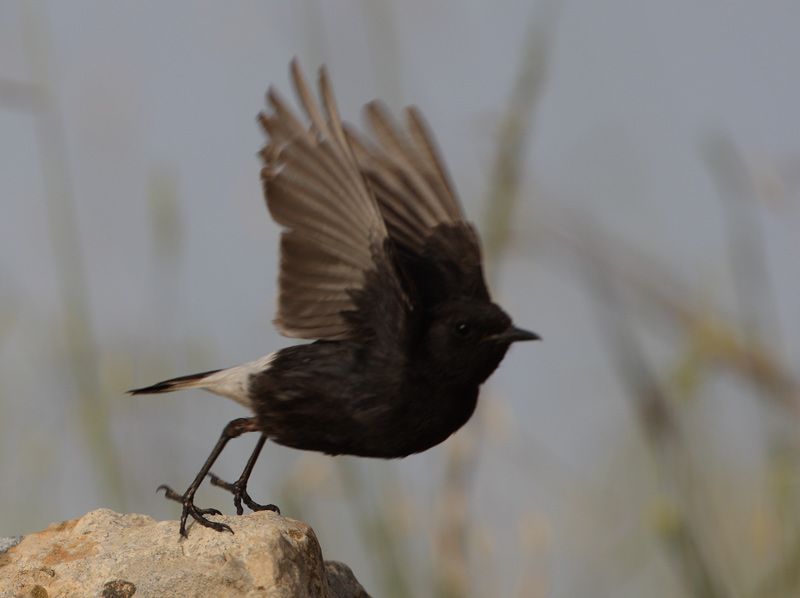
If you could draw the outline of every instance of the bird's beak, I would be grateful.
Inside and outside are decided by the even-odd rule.
[[[510,343],[520,341],[541,340],[541,337],[536,333],[526,330],[511,325],[507,330],[493,337],[496,340],[501,342]]]

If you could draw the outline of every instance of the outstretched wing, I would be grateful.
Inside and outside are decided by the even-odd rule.
[[[371,191],[366,185],[353,152],[344,132],[325,68],[319,70],[319,89],[323,104],[321,109],[310,91],[297,63],[291,63],[291,76],[300,103],[311,126],[303,124],[273,88],[266,95],[270,111],[259,115],[258,119],[269,139],[260,154],[263,160],[262,178],[267,204],[273,219],[287,229],[282,233],[278,305],[274,324],[283,335],[306,339],[344,339],[376,334],[379,328],[388,327],[387,333],[394,339],[401,334],[409,309],[409,302],[398,277],[392,258],[388,231]]]
[[[345,129],[360,169],[375,197],[388,230],[418,290],[428,302],[441,301],[455,293],[488,300],[489,296],[483,276],[480,243],[475,229],[465,218],[454,188],[430,130],[420,112],[414,106],[405,109],[405,127],[398,127],[382,103],[375,101],[365,107],[366,118],[375,142],[364,141],[352,128]]]

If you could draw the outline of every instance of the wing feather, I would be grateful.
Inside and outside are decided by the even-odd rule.
[[[447,213],[451,221],[464,220],[462,211],[458,201],[454,186],[451,181],[447,170],[434,141],[432,133],[420,111],[413,106],[406,109],[406,119],[409,132],[420,157],[424,157],[426,162],[421,168],[429,183],[435,188],[442,207]]]
[[[414,194],[417,200],[413,205],[425,226],[431,228],[446,219],[447,216],[434,192],[421,175],[422,167],[416,155],[408,146],[406,140],[402,138],[384,105],[379,102],[373,101],[367,105],[366,110],[367,119],[383,150],[389,163],[394,167],[394,175],[403,183],[406,193]]]
[[[316,101],[296,61],[292,61],[290,72],[298,101],[310,125],[305,125],[274,88],[267,93],[268,112],[259,115],[258,121],[267,136],[267,142],[260,153],[263,162],[262,177],[268,208],[274,220],[286,229],[282,232],[278,304],[274,324],[283,335],[308,339],[341,339],[370,333],[371,316],[387,311],[364,300],[364,296],[375,297],[394,310],[392,317],[401,323],[408,302],[388,251],[389,233],[372,192],[366,183],[342,125],[327,72],[321,68],[318,82],[322,106]]]
[[[403,257],[403,267],[412,280],[422,301],[437,302],[456,294],[489,298],[482,271],[480,244],[474,228],[465,218],[454,188],[430,130],[420,112],[412,107],[405,110],[404,128],[398,126],[381,103],[373,102],[365,106],[365,117],[372,134],[372,142],[364,140],[351,127],[345,130],[360,167],[375,197],[389,233]]]
[[[342,123],[327,71],[321,67],[318,78],[318,100],[303,76],[297,61],[291,62],[290,74],[302,114],[302,119],[273,87],[267,91],[267,111],[257,117],[268,140],[260,152],[263,163],[262,179],[270,214],[282,226],[278,305],[274,324],[282,334],[305,339],[389,338],[382,352],[399,348],[426,308],[457,294],[488,298],[482,272],[479,241],[473,227],[465,220],[456,192],[431,132],[418,109],[407,107],[401,126],[380,102],[370,102],[364,109],[371,136],[367,140]],[[422,309],[411,309],[412,300]]]

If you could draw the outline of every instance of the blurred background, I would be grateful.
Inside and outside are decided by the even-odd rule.
[[[203,392],[131,398],[123,391],[178,375],[238,364],[292,343],[272,330],[279,231],[263,205],[256,154],[263,139],[254,121],[269,83],[288,93],[287,63],[296,54],[310,74],[324,61],[331,70],[342,113],[356,123],[362,103],[380,96],[395,110],[410,102],[421,106],[437,135],[469,216],[482,232],[493,293],[520,325],[541,333],[544,343],[515,347],[484,389],[476,418],[447,442],[421,455],[391,462],[325,457],[267,445],[251,482],[251,495],[313,525],[327,559],[344,560],[374,596],[800,597],[800,78],[800,5],[795,0],[638,2],[625,0],[555,2],[357,1],[235,2],[32,2],[0,0],[0,535],[21,534],[102,506],[176,519],[180,508],[154,491],[160,483],[186,488],[229,419],[245,415],[239,406]],[[231,444],[213,470],[223,478],[236,478],[257,438],[245,437]],[[204,485],[197,504],[234,511],[228,493]]]

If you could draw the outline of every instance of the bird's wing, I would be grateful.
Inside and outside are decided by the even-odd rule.
[[[442,300],[454,294],[490,298],[483,278],[480,242],[475,229],[465,218],[455,190],[431,132],[419,110],[414,107],[405,108],[405,126],[398,126],[382,103],[374,101],[365,106],[365,115],[374,141],[367,141],[349,126],[345,131],[360,169],[375,197],[389,233],[411,272],[411,276],[422,295],[432,301]]]
[[[310,126],[304,125],[273,88],[268,91],[267,99],[270,110],[260,114],[258,119],[269,140],[260,152],[263,161],[262,178],[268,207],[274,220],[287,229],[282,233],[278,302],[275,325],[286,336],[309,339],[341,339],[376,333],[379,327],[388,326],[391,339],[399,334],[410,306],[391,258],[388,231],[371,191],[366,185],[342,126],[326,71],[320,68],[319,89],[322,102],[321,108],[309,89],[297,63],[293,60],[291,69],[293,84]]]

